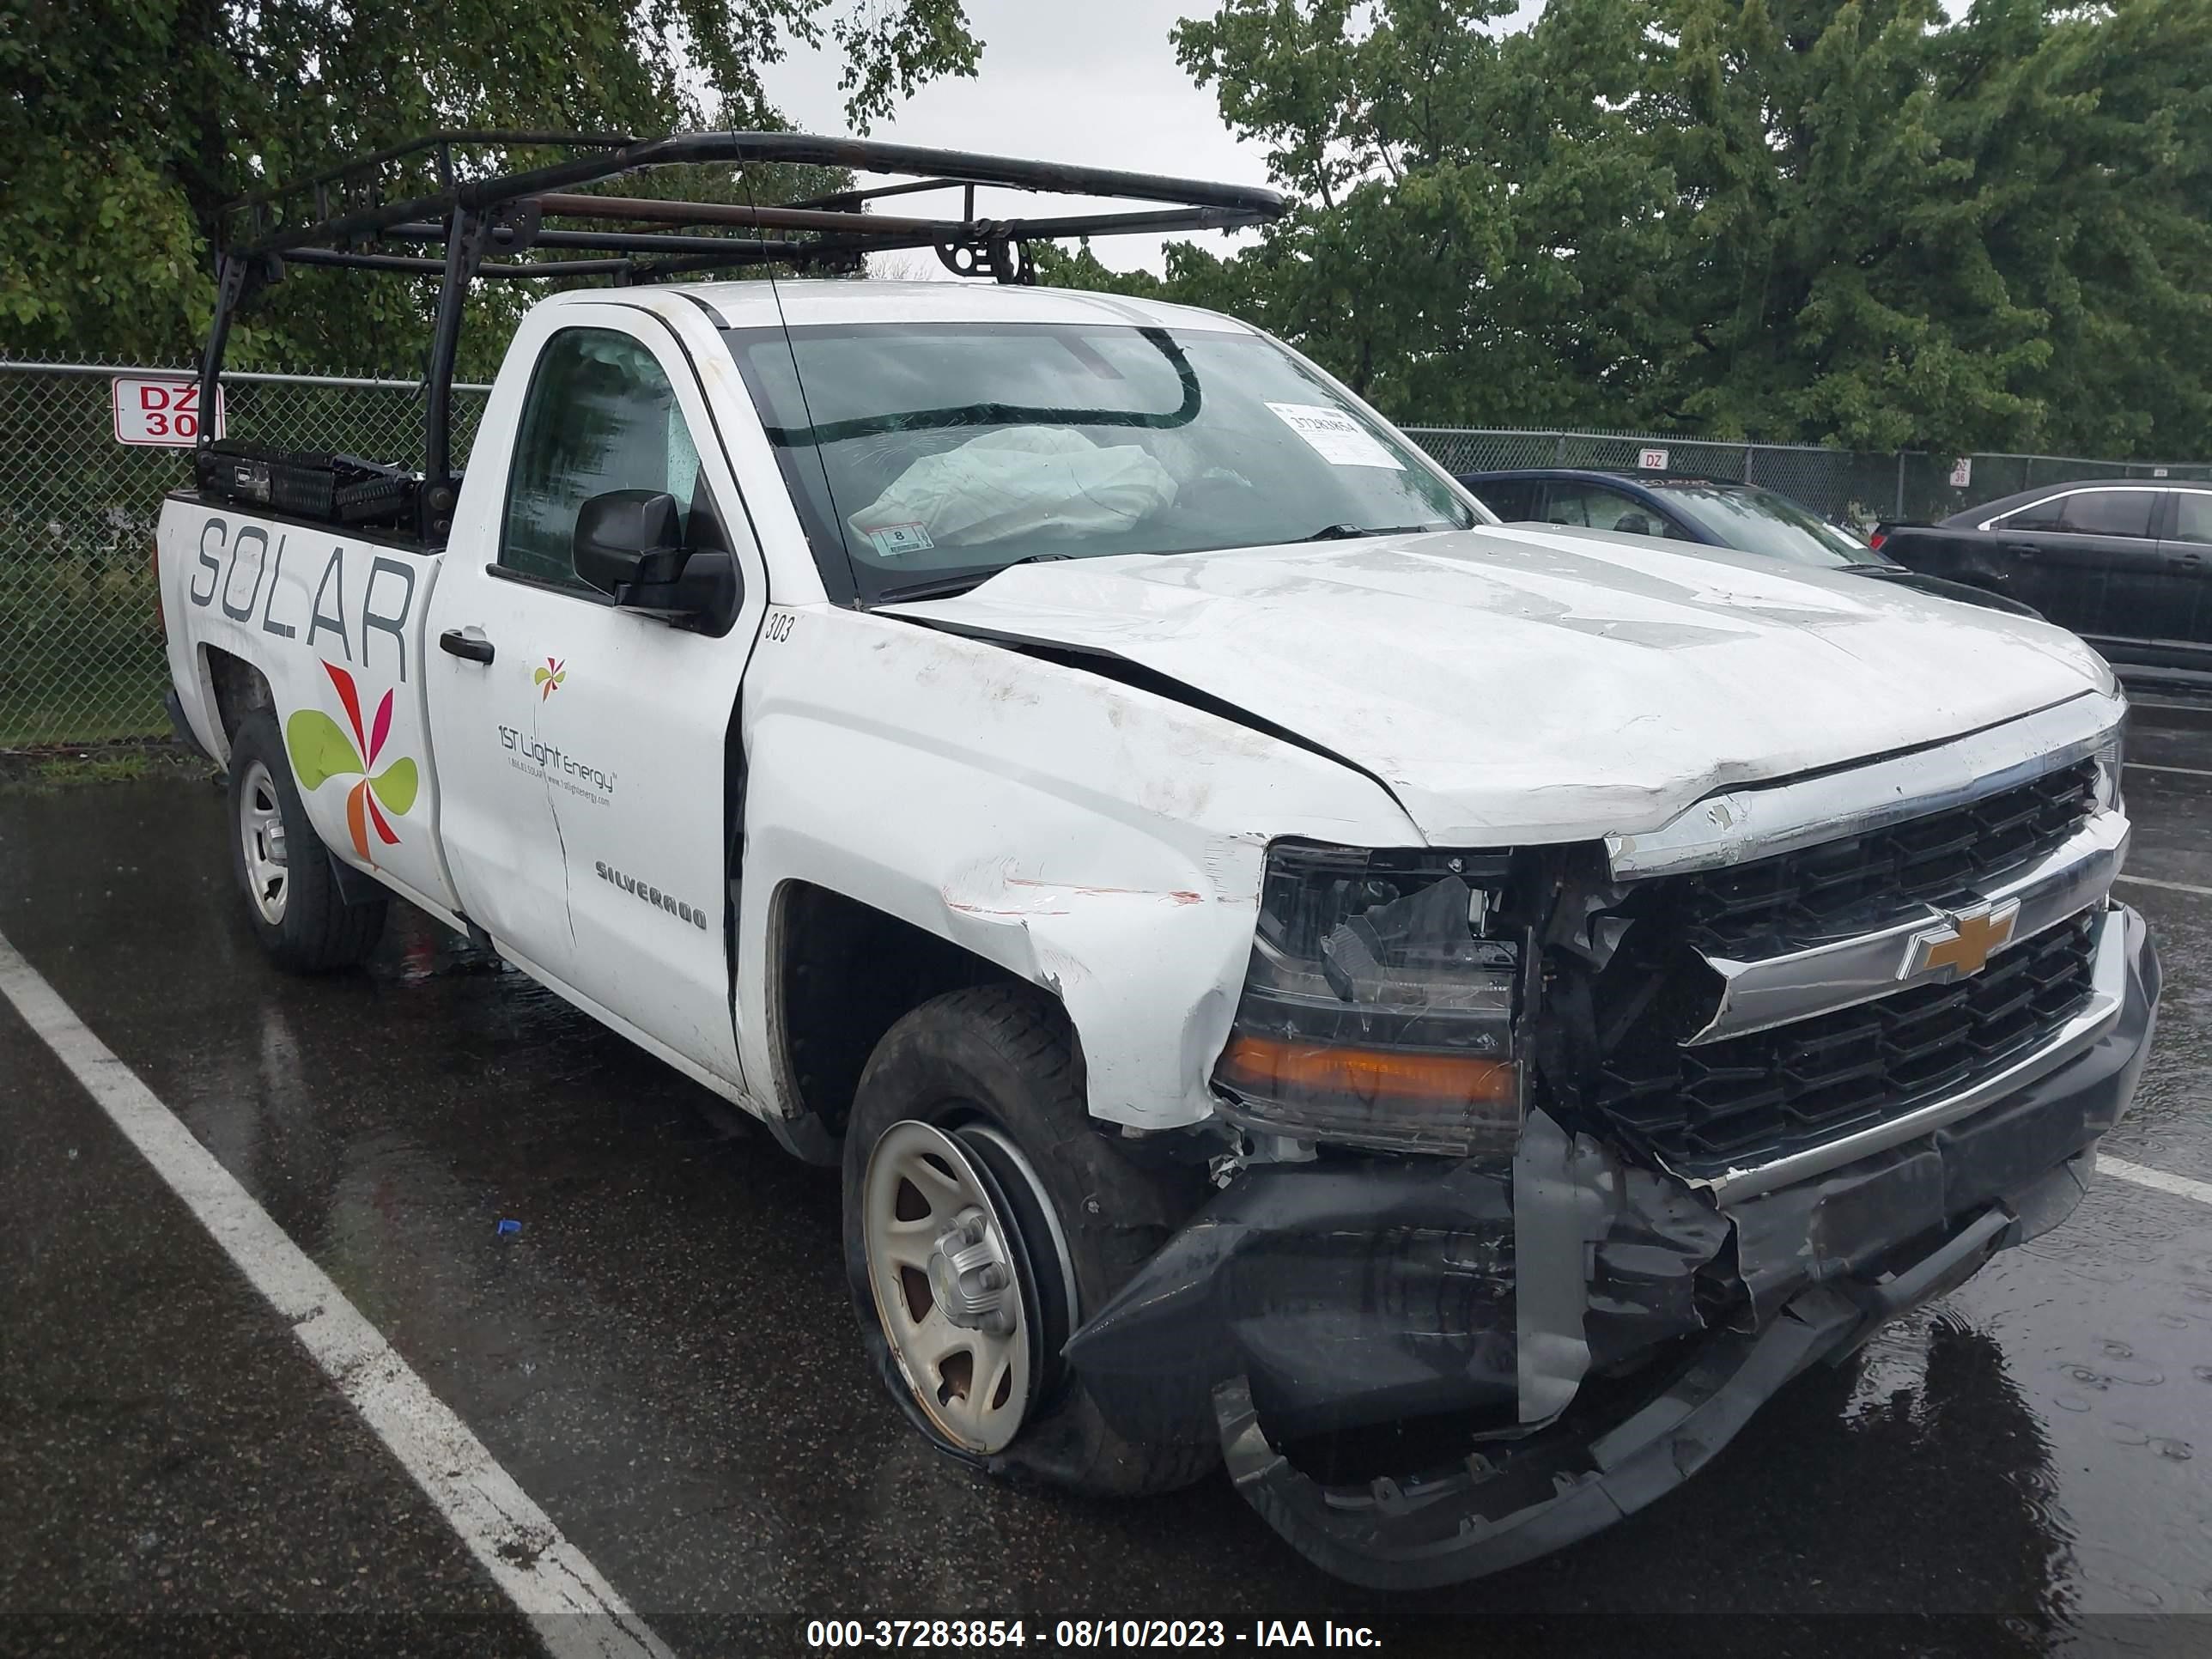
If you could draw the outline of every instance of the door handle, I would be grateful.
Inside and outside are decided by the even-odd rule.
[[[2039,550],[2033,544],[2005,544],[2003,550],[2008,556],[2022,559],[2033,559],[2036,557]]]
[[[466,634],[459,629],[450,629],[442,633],[440,639],[441,648],[450,655],[482,664],[490,664],[495,659],[495,647],[488,640]]]
[[[2185,569],[2193,570],[2201,568],[2203,562],[2203,556],[2193,551],[2173,556],[2175,562]]]

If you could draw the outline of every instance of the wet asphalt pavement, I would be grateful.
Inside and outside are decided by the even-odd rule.
[[[796,1165],[726,1108],[526,981],[400,912],[368,973],[317,981],[286,978],[262,960],[231,888],[220,793],[208,786],[149,782],[0,799],[0,931],[330,1277],[678,1654],[800,1652],[808,1618],[1221,1618],[1235,1635],[1273,1619],[1372,1626],[1392,1652],[1533,1650],[1565,1639],[1648,1651],[2212,1653],[2212,1206],[2106,1176],[2069,1223],[1883,1334],[1849,1365],[1800,1378],[1680,1492],[1564,1554],[1459,1590],[1389,1600],[1322,1580],[1275,1540],[1218,1477],[1175,1498],[1115,1505],[1003,1489],[929,1453],[867,1371],[842,1285],[835,1176]],[[532,1632],[258,1294],[14,1011],[0,1001],[0,1650],[530,1652]],[[2105,1150],[2151,1169],[2212,1182],[2212,896],[2132,883],[2119,890],[2148,915],[2168,973],[2160,1033],[2136,1105]],[[2137,732],[2126,787],[2137,830],[2130,874],[2212,890],[2212,729]]]

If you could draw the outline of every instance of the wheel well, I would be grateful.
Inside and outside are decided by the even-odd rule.
[[[868,905],[812,884],[793,881],[780,888],[771,921],[770,1039],[783,1092],[835,1134],[842,1134],[865,1066],[883,1036],[897,1019],[925,1001],[949,991],[984,984],[1028,982],[982,957]]]
[[[242,659],[213,646],[202,647],[227,749],[234,743],[238,728],[248,714],[257,709],[273,708],[273,696],[264,675]]]

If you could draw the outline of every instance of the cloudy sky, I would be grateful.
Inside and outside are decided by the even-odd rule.
[[[1168,32],[1180,16],[1207,9],[1200,0],[966,0],[971,30],[985,44],[977,77],[931,82],[871,136],[887,140],[1249,184],[1269,182],[1258,147],[1239,143],[1221,122],[1212,91],[1198,88],[1176,62]],[[799,130],[835,134],[847,131],[835,53],[797,53],[765,76],[769,93]],[[1109,266],[1160,268],[1157,238],[1102,239],[1093,249]],[[1010,215],[1022,211],[1019,196],[1005,191],[994,204],[986,195],[981,210]],[[922,256],[896,256],[907,263],[935,262]]]

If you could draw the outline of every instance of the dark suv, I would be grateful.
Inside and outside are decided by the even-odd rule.
[[[1547,523],[1656,537],[1766,555],[1803,565],[1844,571],[2015,614],[2037,615],[2028,604],[1988,589],[1914,571],[1787,497],[1754,486],[1719,479],[1562,468],[1537,468],[1464,473],[1458,478],[1503,520]]]
[[[1996,589],[2024,602],[2085,638],[2126,675],[2212,684],[2212,484],[2106,481],[2045,485],[1990,501],[1929,525],[1881,526],[1874,539],[1882,554],[1931,576]]]

